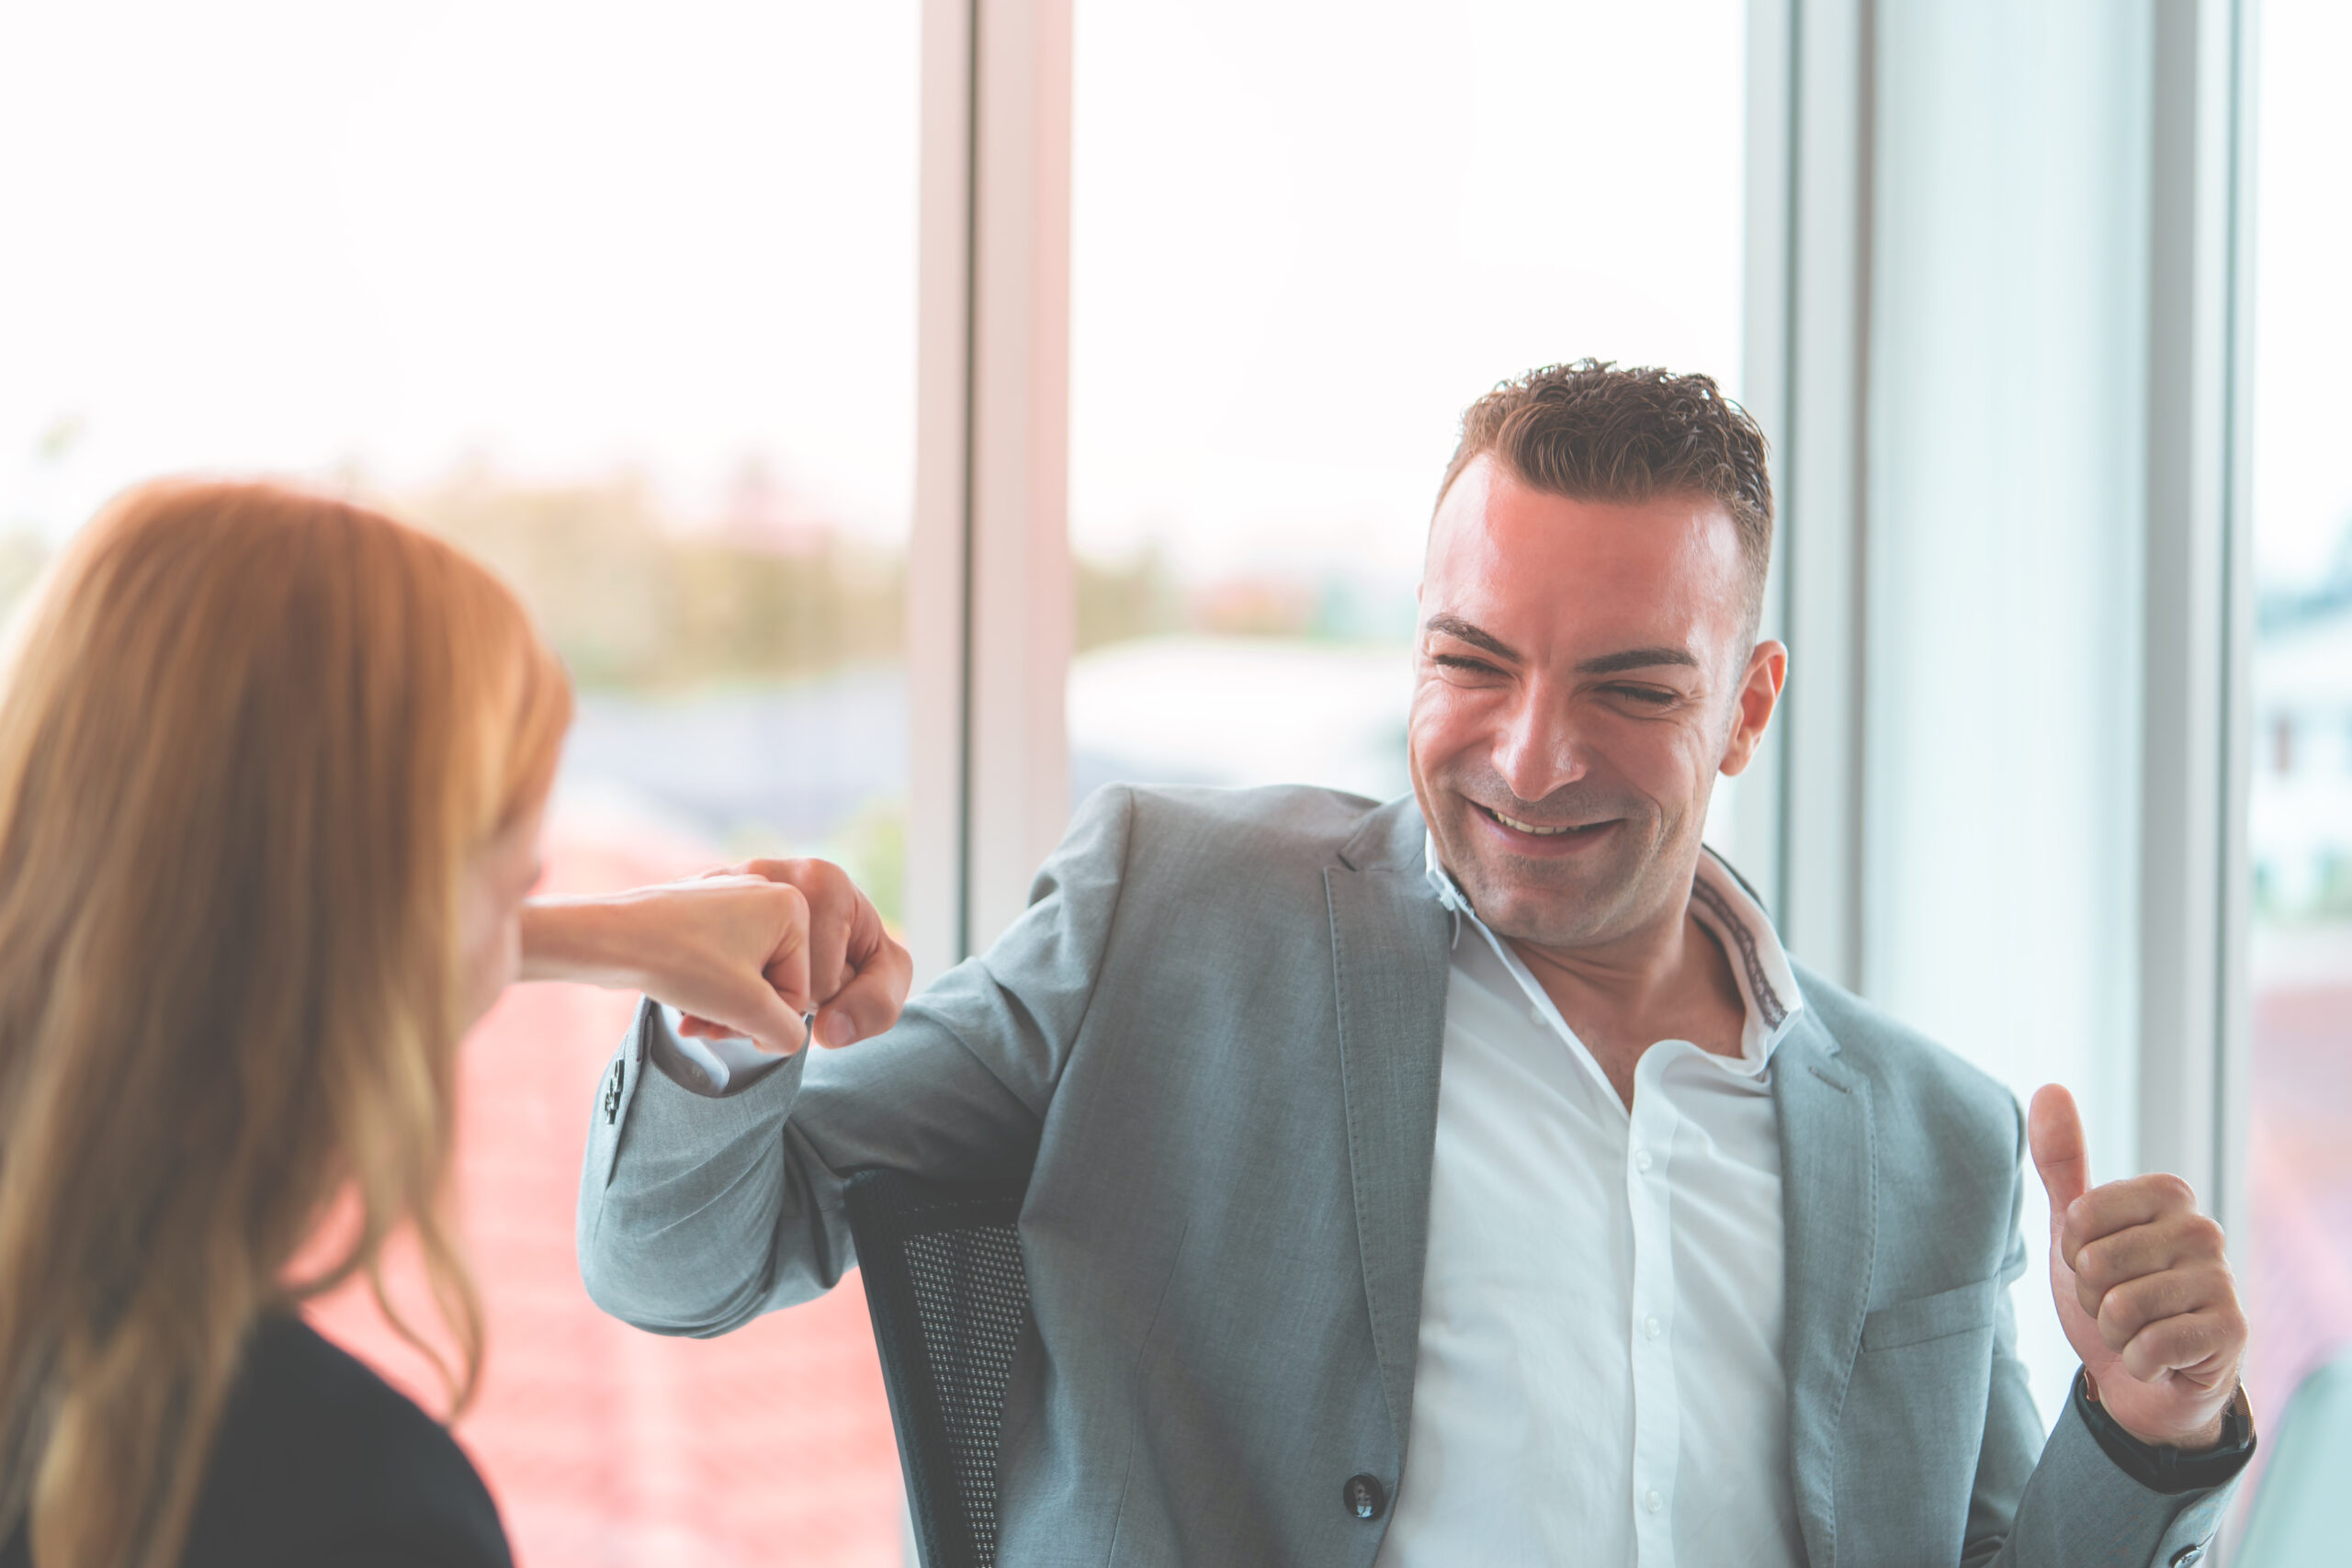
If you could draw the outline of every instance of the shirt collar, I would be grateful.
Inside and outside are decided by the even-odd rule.
[[[1789,959],[1767,913],[1736,874],[1710,849],[1702,849],[1691,890],[1690,912],[1717,939],[1728,959],[1745,1007],[1741,1056],[1759,1069],[1787,1033],[1804,1003]],[[1457,942],[1462,920],[1468,920],[1516,968],[1518,959],[1479,919],[1467,897],[1440,860],[1433,834],[1425,834],[1426,876],[1440,903],[1455,916]]]

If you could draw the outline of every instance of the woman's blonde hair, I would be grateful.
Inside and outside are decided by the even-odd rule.
[[[453,547],[369,510],[270,484],[181,482],[147,486],[117,502],[73,541],[16,626],[0,708],[0,1522],[28,1517],[35,1560],[62,1568],[161,1568],[178,1561],[216,1428],[256,1316],[365,1274],[400,1332],[423,1344],[386,1300],[379,1262],[388,1235],[409,1223],[462,1369],[446,1365],[454,1409],[469,1399],[481,1366],[480,1307],[446,1213],[455,1122],[455,1056],[464,1025],[457,903],[468,858],[545,798],[571,709],[568,681],[511,591]],[[288,1271],[334,1209],[332,1261],[304,1280]]]

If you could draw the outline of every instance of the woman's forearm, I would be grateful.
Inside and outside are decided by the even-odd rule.
[[[625,895],[598,897],[545,897],[527,900],[521,915],[521,979],[526,981],[569,981],[617,989],[647,989],[645,934],[632,916],[642,913],[642,901]]]
[[[639,990],[685,1013],[689,1029],[722,1030],[779,1051],[797,1050],[808,1035],[803,1014],[815,1010],[825,1043],[842,1045],[890,1027],[904,999],[910,965],[873,908],[837,866],[809,862],[752,862],[759,871],[724,874],[594,897],[551,897],[531,900],[523,908],[520,978]],[[811,950],[825,953],[826,974],[810,976]]]
[[[797,1051],[806,1037],[802,1010],[814,1004],[808,995],[807,907],[802,895],[792,887],[752,874],[709,876],[593,897],[553,897],[528,901],[522,916],[522,979],[572,982],[641,992],[686,1014],[688,1029],[746,1037],[772,1052]]]

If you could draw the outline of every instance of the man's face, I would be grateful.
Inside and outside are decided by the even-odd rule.
[[[1682,910],[1715,775],[1740,772],[1758,741],[1785,673],[1785,650],[1776,642],[1747,647],[1747,611],[1737,528],[1719,502],[1681,494],[1625,505],[1577,501],[1532,490],[1482,456],[1459,474],[1434,518],[1419,602],[1421,626],[1408,745],[1414,786],[1442,857],[1487,925],[1505,936],[1559,950],[1606,944]]]

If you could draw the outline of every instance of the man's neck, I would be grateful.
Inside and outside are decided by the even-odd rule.
[[[1634,1073],[1641,1055],[1660,1039],[1685,1039],[1713,1054],[1735,1057],[1741,1053],[1746,1006],[1728,961],[1716,941],[1697,919],[1687,893],[1645,925],[1602,943],[1563,949],[1510,938],[1512,947],[1602,1068],[1624,1102],[1632,1104]]]

